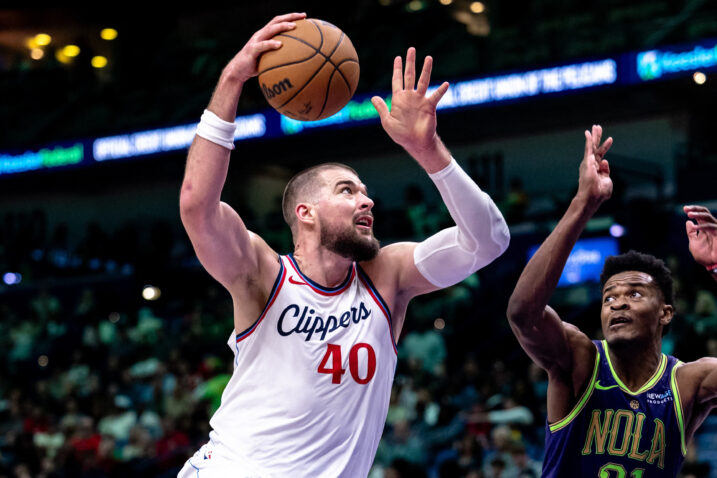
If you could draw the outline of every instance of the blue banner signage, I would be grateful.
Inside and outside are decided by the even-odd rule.
[[[612,237],[600,237],[596,238],[579,239],[573,248],[568,258],[558,283],[559,287],[574,285],[589,282],[599,282],[601,272],[605,261],[608,256],[619,254],[619,249],[617,240]],[[527,254],[528,261],[535,254],[540,246],[536,245],[529,248]]]
[[[656,49],[636,53],[636,67],[637,75],[641,81],[649,81],[671,77],[700,70],[707,71],[717,67],[717,41],[701,43],[684,48]]]

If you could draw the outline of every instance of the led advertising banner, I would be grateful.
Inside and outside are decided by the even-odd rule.
[[[89,156],[86,152],[86,142],[82,141],[78,141],[65,145],[56,145],[42,148],[36,151],[27,151],[15,154],[0,153],[0,175],[5,175],[49,168],[55,168],[66,166],[77,165],[86,161]]]
[[[677,47],[662,47],[640,52],[626,53],[615,57],[466,80],[453,83],[439,104],[437,109],[448,110],[518,101],[545,95],[552,95],[620,84],[631,84],[662,80],[690,74],[695,71],[717,70],[717,40],[704,40],[693,44]],[[99,162],[131,159],[187,149],[194,138],[197,123],[193,123],[92,139],[73,141],[20,152],[0,152],[0,176],[38,170],[87,165]],[[269,108],[261,112],[237,117],[235,141],[290,136],[320,129],[357,126],[378,122],[378,114],[369,100],[378,93],[357,95],[341,110],[331,117],[316,122],[302,122],[288,118]],[[379,93],[390,106],[391,96]],[[437,87],[429,88],[429,94]]]
[[[635,67],[631,72],[630,82],[642,82],[669,79],[698,71],[705,72],[717,70],[717,39],[679,47],[652,49],[634,54],[634,63]]]

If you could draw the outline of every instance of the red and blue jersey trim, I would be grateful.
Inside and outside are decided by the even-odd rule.
[[[397,347],[394,335],[391,314],[388,306],[384,300],[378,292],[378,291],[371,281],[369,277],[361,267],[357,265],[358,274],[359,278],[366,288],[370,295],[384,314],[388,322],[390,337],[394,351],[397,355]]]
[[[281,259],[279,256],[280,270],[274,283],[268,300],[262,312],[257,320],[246,330],[236,336],[236,342],[238,343],[248,337],[257,327],[264,318],[267,312],[275,300],[282,287],[287,272]]]
[[[318,294],[326,296],[334,296],[340,294],[349,288],[356,274],[355,269],[356,269],[355,264],[351,266],[346,277],[342,283],[336,287],[325,287],[313,281],[302,273],[292,253],[285,257],[289,258],[289,263],[294,270],[305,283],[309,287]]]

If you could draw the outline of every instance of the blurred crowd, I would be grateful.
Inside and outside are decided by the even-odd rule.
[[[95,223],[88,224],[84,237],[73,240],[62,222],[51,228],[43,211],[7,213],[0,224],[0,314],[0,370],[0,478],[51,478],[172,477],[209,435],[209,422],[232,371],[232,353],[225,345],[233,327],[231,297],[201,269],[181,230],[160,222],[107,231]],[[513,246],[503,258],[452,288],[417,298],[409,308],[403,334],[399,341],[399,359],[384,433],[370,478],[527,478],[540,476],[545,424],[546,373],[531,363],[515,341],[505,318],[505,304],[526,259],[520,245],[541,241],[544,235],[540,229],[533,238],[514,233]],[[717,356],[717,304],[714,284],[690,262],[689,254],[675,246],[684,234],[683,218],[665,212],[662,252],[675,276],[678,314],[664,350],[688,361],[704,355]],[[394,212],[391,234],[405,238],[421,238],[443,226],[448,219],[444,211],[428,208],[419,191],[408,189],[402,212]],[[585,284],[556,292],[555,305],[562,317],[599,339],[598,309],[595,300],[596,284]],[[717,421],[710,416],[692,445],[682,477],[716,476]],[[502,207],[507,216],[518,222],[530,203],[517,182]],[[268,233],[284,252],[288,238]],[[153,295],[142,297],[142,289],[149,284],[158,287]],[[259,222],[252,227],[264,235]]]

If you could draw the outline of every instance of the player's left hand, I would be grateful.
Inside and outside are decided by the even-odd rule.
[[[425,153],[436,149],[439,141],[436,131],[436,106],[450,86],[447,82],[442,83],[430,96],[426,96],[430,80],[433,59],[428,55],[424,61],[423,68],[417,83],[415,81],[415,70],[416,50],[412,46],[408,51],[406,56],[405,73],[402,66],[402,58],[399,56],[394,59],[392,82],[392,97],[390,110],[382,98],[375,96],[371,100],[380,117],[382,126],[392,139],[418,160]]]
[[[695,260],[700,264],[706,267],[717,264],[717,220],[706,207],[695,205],[689,205],[682,208],[688,217],[696,221],[696,224],[690,220],[686,221],[686,231],[689,242],[689,249]]]

